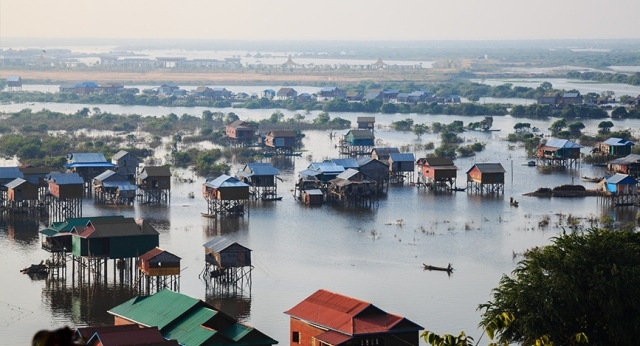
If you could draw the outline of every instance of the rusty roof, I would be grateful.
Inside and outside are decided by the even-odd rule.
[[[296,137],[295,132],[291,130],[274,130],[267,133],[267,136],[278,137]]]
[[[438,166],[455,166],[453,160],[449,158],[439,157],[429,157],[425,158],[422,158],[418,159],[417,164],[420,165],[427,165],[431,167]]]
[[[86,344],[91,337],[96,333],[101,332],[120,331],[136,329],[141,328],[136,324],[127,324],[123,325],[96,326],[78,327],[75,332],[80,338],[84,345]]]
[[[139,259],[141,260],[148,261],[162,254],[169,255],[168,257],[172,257],[178,261],[178,263],[181,258],[165,250],[158,247],[154,247],[156,248],[150,250],[146,253],[140,256]]]
[[[320,289],[285,313],[292,317],[312,323],[343,334],[352,335],[382,333],[389,333],[397,331],[418,331],[424,328],[400,316],[388,313],[370,303],[326,290]]]

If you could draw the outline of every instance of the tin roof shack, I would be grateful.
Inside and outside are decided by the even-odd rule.
[[[373,148],[371,152],[371,157],[378,160],[382,161],[388,164],[388,161],[390,157],[390,154],[395,153],[400,153],[399,149],[395,147],[387,147],[383,148]]]
[[[207,282],[212,281],[212,283],[222,285],[231,285],[234,287],[243,287],[245,283],[251,285],[251,272],[253,268],[251,260],[251,250],[243,246],[224,237],[215,237],[203,245],[205,249],[205,267],[203,271],[204,277],[208,279]]]
[[[205,302],[170,290],[166,289],[152,295],[135,297],[111,309],[107,312],[114,316],[114,325],[134,324],[141,326],[156,326],[165,338],[178,340],[178,344],[192,346],[219,345],[240,345],[265,346],[274,345],[278,342],[254,328],[239,322]]]
[[[17,166],[15,167],[0,167],[0,207],[6,203],[7,197],[7,193],[8,189],[5,185],[11,182],[17,178],[24,178],[24,176]]]
[[[378,193],[385,192],[388,188],[388,183],[390,178],[388,166],[384,162],[368,157],[362,157],[357,159],[358,166],[357,170],[362,173],[371,180],[375,181]]]
[[[90,346],[111,346],[134,345],[165,346],[179,346],[177,340],[166,340],[159,331],[157,327],[139,327],[136,325],[119,325],[117,326],[87,327],[78,328],[75,333],[80,339],[80,344]]]
[[[377,199],[377,190],[376,181],[372,180],[359,171],[352,169],[347,169],[334,179],[330,181],[327,190],[327,201],[346,206],[359,206],[363,207],[372,206]]]
[[[48,185],[48,192],[46,197],[48,206],[49,221],[62,221],[67,218],[78,217],[82,217],[82,199],[84,192],[84,180],[76,173],[50,173],[44,178]]]
[[[320,345],[343,346],[352,345],[417,346],[420,340],[419,332],[424,328],[404,317],[386,312],[371,303],[322,289],[321,289],[284,313],[290,316],[290,346],[307,346]]]
[[[561,98],[560,93],[554,92],[549,92],[551,93],[546,93],[541,97],[537,98],[537,103],[540,104],[555,106],[561,103]]]
[[[219,215],[243,215],[248,208],[248,201],[250,197],[250,186],[237,178],[226,175],[222,175],[214,179],[209,177],[203,185],[203,196],[207,202],[208,209],[207,214],[202,215],[206,217],[215,217]]]
[[[357,128],[361,130],[368,130],[372,132],[374,131],[375,127],[375,117],[357,117]]]
[[[309,189],[305,190],[302,190],[302,200],[305,204],[312,205],[322,205],[324,201],[324,195],[322,191],[318,189]]]
[[[102,219],[123,218],[125,217],[120,215],[118,216],[82,217],[76,218],[68,218],[64,221],[58,222],[53,222],[46,228],[40,231],[41,237],[42,249],[51,253],[53,258],[55,253],[68,253],[72,251],[72,230],[77,227],[80,228],[86,226],[89,221],[93,219]]]
[[[139,196],[139,197],[143,203],[168,203],[171,187],[171,174],[169,166],[145,166],[140,171],[136,179],[138,188],[143,192]]]
[[[6,80],[6,86],[9,92],[10,91],[21,90],[22,88],[22,80],[20,76],[9,76]]]
[[[143,220],[136,221],[132,218],[124,218],[117,217],[113,218],[91,218],[85,226],[76,226],[72,231],[72,255],[76,258],[86,258],[127,259],[136,258],[159,245],[159,233],[147,222]]]
[[[140,256],[138,260],[138,269],[141,279],[140,286],[147,292],[157,292],[163,289],[168,288],[174,290],[179,290],[180,274],[180,262],[181,258],[163,249],[157,247],[150,250],[146,253]]]
[[[8,191],[8,201],[13,202],[26,202],[37,203],[38,197],[38,187],[24,179],[20,178],[17,178],[5,185]]]
[[[111,170],[107,170],[93,179],[94,199],[96,202],[104,204],[121,205],[132,205],[136,196],[136,186],[130,183],[128,179]]]
[[[306,170],[301,171],[300,174],[308,176],[310,175],[314,175],[314,171],[317,179],[323,184],[327,184],[330,180],[334,179],[341,173],[345,171],[344,167],[337,164],[328,160],[321,162],[314,162],[309,165]]]
[[[328,101],[332,100],[336,98],[345,98],[347,93],[343,90],[342,90],[337,87],[326,87],[321,89],[317,97],[317,101]]]
[[[24,164],[19,166],[19,170],[23,173],[24,179],[35,185],[40,188],[49,186],[45,180],[46,175],[51,172],[49,168],[44,168],[34,167],[28,164]]]
[[[350,130],[340,139],[339,150],[340,154],[342,155],[354,157],[355,156],[370,155],[371,149],[375,142],[375,138],[374,133],[369,130]]]
[[[254,141],[256,129],[249,123],[241,120],[238,120],[226,125],[226,134],[229,139],[232,143],[244,144],[248,144]]]
[[[629,175],[635,178],[640,178],[640,155],[636,154],[630,154],[625,157],[612,160],[607,163],[607,172],[613,174],[618,173],[625,174]]]
[[[72,153],[67,155],[67,159],[68,163],[63,166],[71,173],[76,173],[82,177],[84,181],[88,183],[91,182],[92,178],[100,174],[106,169],[113,169],[116,165],[107,161],[103,153]]]
[[[403,183],[407,181],[412,184],[414,180],[415,162],[415,158],[413,153],[390,153],[389,161],[389,169],[392,183]]]
[[[280,88],[277,92],[275,98],[277,100],[286,100],[293,99],[297,98],[298,94],[296,90],[292,88],[287,87],[285,88]]]
[[[265,136],[265,146],[271,148],[277,152],[292,152],[296,144],[296,137],[295,133],[291,130],[276,130],[268,132]]]
[[[638,202],[638,181],[634,178],[628,175],[618,173],[606,178],[603,181],[605,196],[605,200],[616,206],[623,206],[636,205]]]
[[[417,164],[419,168],[419,174],[418,183],[435,190],[448,190],[450,191],[456,188],[457,168],[451,158],[435,158],[422,158],[418,159]]]
[[[631,154],[632,148],[635,144],[633,142],[619,138],[610,138],[605,141],[598,144],[598,152],[610,159],[626,156]]]
[[[358,170],[359,166],[358,161],[358,159],[354,158],[334,158],[329,161],[332,162],[339,166],[342,166],[345,170],[350,168]]]
[[[582,94],[581,96],[579,92],[564,92],[561,98],[561,102],[563,105],[570,104],[582,104]]]
[[[236,173],[236,177],[250,186],[250,194],[254,199],[271,200],[277,199],[277,182],[279,171],[269,163],[247,163],[243,169]]]
[[[567,166],[571,167],[575,165],[577,168],[580,158],[580,152],[581,146],[569,140],[563,139],[554,139],[538,146],[537,155],[538,161],[545,165],[565,167]]]
[[[495,194],[504,194],[505,173],[506,171],[500,163],[477,163],[466,172],[467,176],[467,188],[475,193],[484,194],[484,193]]]
[[[111,160],[112,164],[116,165],[115,170],[120,175],[125,177],[129,181],[135,183],[135,176],[137,171],[140,164],[140,160],[132,154],[126,151],[121,150],[112,157]]]

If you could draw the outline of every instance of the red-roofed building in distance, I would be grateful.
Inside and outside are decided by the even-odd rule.
[[[420,331],[423,327],[401,316],[385,312],[371,303],[363,301],[326,290],[320,289],[285,313],[290,315],[290,345],[313,346],[336,346],[340,345],[357,346],[399,346],[418,345]]]

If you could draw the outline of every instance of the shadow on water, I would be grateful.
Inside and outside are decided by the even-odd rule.
[[[0,229],[6,229],[9,240],[10,239],[17,242],[21,242],[27,244],[37,244],[39,239],[38,233],[40,225],[38,218],[27,214],[16,214],[14,215],[5,215],[0,218]]]
[[[251,308],[251,296],[231,293],[215,293],[217,294],[207,291],[205,297],[205,301],[209,304],[240,322],[244,322],[250,320]]]
[[[244,232],[248,231],[249,227],[249,222],[248,218],[240,217],[224,217],[222,218],[207,218],[203,226],[203,232],[207,237],[222,236],[229,236],[235,234],[239,232]]]

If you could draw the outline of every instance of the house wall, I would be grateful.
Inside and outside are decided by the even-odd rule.
[[[300,320],[294,318],[290,318],[290,331],[289,336],[290,342],[290,346],[319,346],[313,342],[313,338],[325,332],[325,330],[312,326]],[[293,336],[294,332],[299,332],[299,342],[293,342]]]
[[[143,235],[131,236],[113,237],[109,238],[110,250],[108,254],[110,258],[114,259],[131,258],[137,257],[144,254],[159,245],[159,235],[156,234],[152,235]]]
[[[138,324],[124,318],[118,316],[114,316],[114,325],[123,325]]]
[[[218,200],[242,200],[249,199],[249,187],[222,188],[218,189],[216,195]]]
[[[143,184],[142,184],[145,188],[150,190],[159,189],[170,190],[171,188],[171,182],[170,177],[164,176],[150,176],[143,180]]]
[[[23,183],[22,185],[18,186],[14,189],[8,189],[8,199],[11,201],[36,200],[38,199],[38,192],[37,187],[31,184],[27,183]]]

